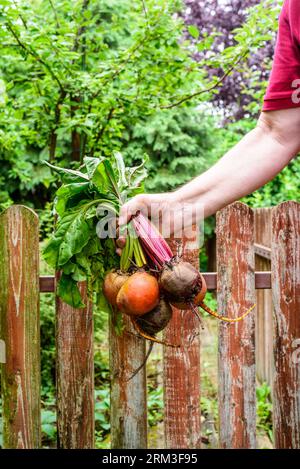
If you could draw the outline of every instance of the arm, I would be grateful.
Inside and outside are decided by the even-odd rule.
[[[272,179],[281,171],[300,150],[300,108],[262,113],[256,128],[248,134],[232,149],[212,167],[207,171],[172,194],[175,201],[180,202],[201,203],[204,208],[205,217],[210,215],[232,202],[254,191]]]
[[[151,217],[158,215],[153,212],[153,205],[157,212],[163,213],[174,205],[189,203],[203,207],[205,217],[209,216],[230,203],[254,191],[275,177],[290,161],[300,150],[300,108],[289,109],[262,113],[255,129],[249,133],[211,168],[175,192],[163,194],[145,194],[136,196],[123,206],[120,215],[120,225],[125,224],[139,209],[149,213],[151,208]],[[122,237],[118,244],[123,247],[125,241]]]

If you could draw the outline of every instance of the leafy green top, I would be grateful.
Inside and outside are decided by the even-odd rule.
[[[112,224],[119,212],[120,206],[129,198],[143,191],[143,181],[147,175],[145,167],[145,160],[138,166],[129,168],[125,167],[122,155],[117,152],[110,157],[93,158],[89,157],[84,158],[84,164],[80,171],[54,166],[46,162],[53,170],[59,173],[63,183],[57,191],[54,205],[57,221],[54,233],[43,251],[44,258],[51,267],[62,272],[57,291],[58,295],[67,303],[76,308],[84,307],[77,283],[84,280],[88,280],[88,289],[90,296],[95,292],[99,295],[104,275],[107,270],[120,267],[120,261],[115,252],[114,240],[108,234]],[[127,258],[124,268],[128,268],[130,264]],[[106,237],[99,236],[101,228]]]

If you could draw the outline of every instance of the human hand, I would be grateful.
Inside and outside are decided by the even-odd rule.
[[[180,199],[177,192],[169,192],[158,194],[141,194],[136,196],[123,205],[120,212],[119,221],[119,233],[117,241],[117,253],[121,254],[122,250],[126,242],[126,237],[122,233],[122,229],[137,212],[142,212],[145,216],[150,218],[152,223],[156,226],[164,237],[167,238],[174,234],[181,239],[183,229],[191,227],[195,222],[195,205],[188,204]]]

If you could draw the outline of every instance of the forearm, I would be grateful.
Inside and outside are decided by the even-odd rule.
[[[232,149],[212,167],[207,171],[174,193],[174,196],[177,202],[193,203],[200,204],[203,208],[205,218],[230,203],[254,191],[275,177],[289,162],[297,153],[299,149],[296,142],[291,141],[286,143],[279,140],[271,129],[267,129],[265,125],[259,124],[255,129],[248,134]]]

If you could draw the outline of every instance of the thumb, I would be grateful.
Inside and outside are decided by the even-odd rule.
[[[138,195],[133,198],[122,206],[120,211],[119,220],[119,226],[122,227],[122,226],[127,224],[130,220],[138,211],[142,211],[144,213],[148,215],[146,196],[142,195]]]

